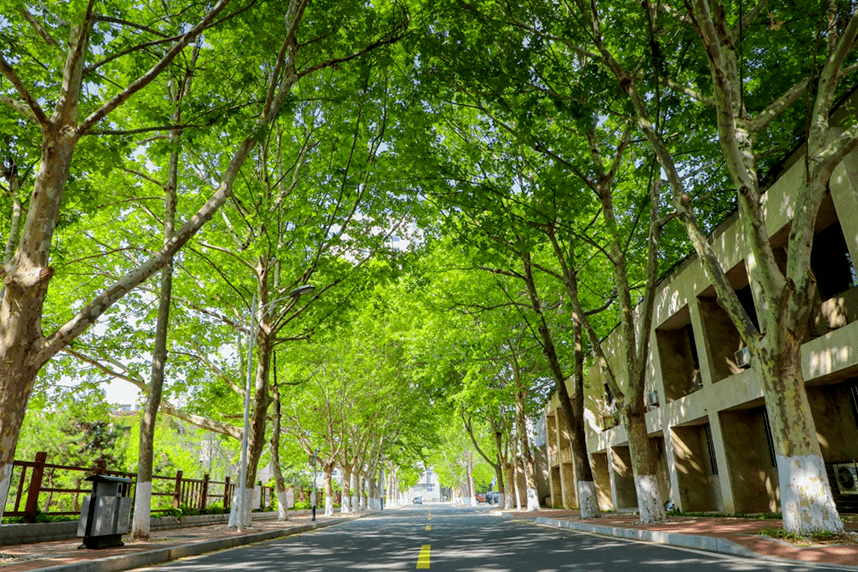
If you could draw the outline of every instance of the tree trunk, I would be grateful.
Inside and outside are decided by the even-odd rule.
[[[466,485],[468,497],[467,505],[472,506],[477,504],[475,496],[475,488],[473,474],[474,466],[473,455],[470,451],[467,453],[466,466],[466,477],[467,481]]]
[[[332,483],[333,463],[326,463],[323,468],[325,492],[325,502],[324,506],[325,512],[325,516],[333,516],[334,512],[334,493]]]
[[[352,491],[351,483],[352,475],[352,467],[343,463],[343,488],[341,506],[341,514],[348,514],[352,512],[352,501],[351,497]]]
[[[40,327],[48,285],[54,271],[48,266],[53,235],[56,227],[76,145],[82,134],[78,119],[84,65],[88,49],[88,30],[91,20],[84,18],[83,25],[72,26],[68,45],[79,49],[69,49],[64,65],[61,91],[51,118],[42,115],[39,121],[42,132],[42,151],[26,218],[15,255],[0,270],[5,285],[0,303],[0,502],[0,518],[3,512],[12,472],[12,464],[21,426],[35,379],[42,366],[90,325],[109,307],[125,294],[159,270],[199,227],[210,219],[210,215],[204,215],[188,225],[187,236],[160,252],[97,298],[46,340]],[[183,37],[159,64],[164,69],[180,50],[226,6],[222,3],[206,15],[205,20]],[[226,200],[225,189],[221,202],[211,201],[204,207],[212,213]],[[138,83],[140,90],[159,74],[155,73]],[[240,147],[249,151],[250,145]]]
[[[839,533],[843,531],[843,526],[834,503],[826,470],[808,400],[801,369],[800,340],[790,336],[776,349],[768,349],[765,337],[756,357],[755,367],[760,375],[765,392],[765,399],[776,456],[781,496],[781,507],[784,529],[797,534],[807,534],[813,531],[828,531]]]
[[[368,480],[368,508],[371,510],[378,510],[378,491],[377,482],[373,475],[372,471]]]
[[[11,262],[5,265],[3,298],[0,302],[0,501],[0,518],[2,514],[12,475],[12,464],[21,426],[36,376],[43,363],[38,358],[44,338],[41,327],[41,318],[49,281],[53,275],[53,268],[48,266],[50,245],[77,138],[74,132],[45,129],[39,169],[18,249]]]
[[[271,462],[274,475],[276,492],[278,501],[278,522],[288,521],[288,504],[286,483],[283,477],[279,454],[280,444],[281,422],[281,405],[279,388],[276,378],[277,373],[276,368],[276,353],[274,356],[274,375],[273,394],[274,414],[272,422],[271,451]]]
[[[581,325],[578,321],[573,321],[574,337],[574,360],[575,364],[574,383],[574,404],[565,390],[559,394],[565,415],[573,453],[573,460],[577,483],[578,501],[581,519],[592,519],[601,517],[596,490],[586,443],[586,431],[584,425],[584,406],[583,337]],[[567,407],[574,410],[571,416],[567,411]]]
[[[497,484],[498,497],[497,502],[500,507],[505,506],[505,480],[504,471],[505,461],[503,457],[503,435],[494,418],[491,418],[490,421],[494,436],[497,453],[497,463],[495,467]]]
[[[641,523],[651,523],[660,522],[666,519],[665,509],[659,488],[655,468],[654,455],[647,431],[643,408],[626,407],[623,411],[624,418],[628,434],[630,453]]]
[[[10,263],[14,254],[15,249],[15,245],[18,239],[20,231],[20,226],[23,214],[23,206],[19,196],[20,188],[20,178],[16,162],[10,157],[8,161],[4,163],[2,175],[7,180],[8,192],[12,205],[9,221],[9,235],[4,250],[2,261],[4,266]],[[5,288],[5,284],[0,284],[0,293]]]
[[[368,510],[368,501],[367,480],[365,474],[361,473],[358,478],[359,486],[359,497],[360,511],[363,512]]]
[[[514,461],[514,472],[513,476],[514,482],[514,492],[515,496],[514,501],[515,508],[518,512],[522,510],[522,497],[519,482],[518,476],[520,472],[520,461],[517,457]]]
[[[540,510],[535,474],[535,465],[532,453],[526,424],[524,406],[525,408],[525,395],[523,390],[519,389],[516,393],[516,416],[517,428],[522,454],[522,460],[526,485],[526,496],[527,502],[526,509],[528,512]]]
[[[160,295],[150,381],[146,404],[141,421],[139,439],[139,454],[137,478],[137,489],[131,535],[134,540],[149,540],[150,527],[155,426],[161,400],[166,364],[168,356],[167,345],[170,318],[172,287],[173,267],[172,258],[163,266],[161,273]],[[170,136],[171,140],[171,150],[165,188],[164,243],[166,246],[174,235],[177,201],[178,165],[181,146],[181,131],[173,131]],[[175,111],[173,118],[175,124],[179,124],[181,120],[180,111]],[[171,93],[174,105],[179,103],[176,97]],[[183,88],[188,85],[186,77]]]
[[[530,257],[524,258],[524,274],[532,307],[540,319],[539,331],[560,404],[564,414],[567,430],[570,436],[570,443],[576,475],[579,504],[582,518],[596,518],[600,515],[595,493],[595,485],[586,444],[586,430],[584,422],[583,369],[582,371],[583,355],[576,355],[575,366],[576,402],[573,404],[568,392],[566,381],[548,326],[544,317],[532,273]],[[575,310],[573,314],[581,313],[577,293],[577,283],[564,264],[564,280]],[[528,483],[528,510],[538,510],[539,505],[534,476],[532,488]],[[581,320],[572,320],[576,335],[576,352],[581,352]],[[532,456],[528,448],[525,454],[525,465],[533,466]],[[581,386],[579,394],[579,378]],[[532,477],[528,476],[529,484]]]

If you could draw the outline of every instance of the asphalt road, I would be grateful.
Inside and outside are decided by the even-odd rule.
[[[486,508],[459,508],[443,505],[424,505],[395,510],[387,510],[365,518],[301,535],[178,561],[156,567],[160,571],[183,572],[221,570],[326,572],[347,570],[364,571],[398,571],[426,569],[438,572],[550,572],[573,571],[733,572],[744,571],[805,572],[836,569],[790,562],[786,564],[761,560],[751,560],[602,537],[546,527],[504,518]]]

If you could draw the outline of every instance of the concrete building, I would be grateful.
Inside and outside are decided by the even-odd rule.
[[[696,255],[687,259],[659,284],[650,342],[647,381],[647,428],[660,459],[658,474],[662,497],[673,501],[678,510],[735,513],[775,512],[780,510],[778,476],[760,381],[736,330],[721,307]],[[858,481],[853,464],[858,457],[858,286],[858,157],[853,152],[836,171],[818,218],[811,265],[818,282],[819,296],[813,311],[811,333],[802,346],[802,367],[819,439],[836,504],[840,513],[858,513]],[[603,510],[636,509],[637,503],[625,427],[617,425],[598,370],[588,370],[586,417],[588,450],[593,463],[600,506]],[[555,395],[546,408],[551,491],[546,505],[577,507],[572,459],[562,411]],[[755,317],[746,268],[750,256],[736,213],[713,232],[712,241],[728,277],[750,315]],[[767,228],[784,259],[790,218],[803,172],[799,157],[766,192]],[[603,342],[613,367],[619,366],[616,331]]]
[[[441,488],[439,479],[436,473],[430,467],[422,472],[417,482],[409,491],[409,500],[413,500],[416,497],[421,497],[423,502],[439,502],[441,499]]]

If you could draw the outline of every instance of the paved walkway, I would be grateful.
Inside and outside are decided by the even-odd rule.
[[[827,542],[802,542],[796,543],[760,535],[762,529],[782,528],[782,520],[723,517],[670,517],[666,523],[650,525],[640,525],[636,515],[608,514],[599,519],[581,520],[577,511],[546,509],[536,513],[505,511],[506,516],[533,520],[538,524],[568,528],[584,531],[714,551],[741,556],[756,556],[844,566],[858,570],[858,522],[844,523],[847,531],[843,538]]]
[[[533,521],[539,524],[707,550],[740,556],[757,556],[843,566],[858,571],[858,523],[847,523],[848,532],[845,538],[835,542],[800,545],[759,535],[761,528],[781,528],[782,521],[724,517],[672,517],[665,523],[654,525],[639,525],[635,515],[609,514],[600,519],[580,520],[578,512],[548,509],[535,513],[504,511],[506,517]],[[214,525],[154,532],[149,542],[128,542],[125,547],[99,550],[78,550],[79,540],[53,541],[0,547],[0,572],[39,570],[51,572],[112,572],[147,566],[180,558],[290,535],[338,523],[371,513],[356,515],[318,516],[315,524],[308,516],[292,517],[288,522],[256,521],[253,528],[240,535],[225,525]]]
[[[318,514],[316,522],[312,522],[310,516],[290,517],[289,521],[263,520],[254,521],[253,526],[240,535],[224,524],[158,531],[153,532],[149,542],[133,542],[126,540],[125,547],[109,548],[96,550],[79,549],[81,539],[55,541],[5,546],[0,546],[0,572],[15,572],[33,570],[45,570],[57,572],[111,572],[141,567],[204,553],[291,535],[357,518],[359,515],[337,515],[331,518]]]

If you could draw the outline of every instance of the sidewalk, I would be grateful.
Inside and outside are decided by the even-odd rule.
[[[223,524],[155,531],[148,542],[131,542],[127,540],[124,547],[95,550],[78,549],[81,543],[80,539],[54,541],[5,546],[0,546],[0,572],[16,572],[32,570],[42,570],[54,572],[112,572],[147,566],[232,547],[293,535],[343,522],[369,514],[365,512],[359,514],[327,517],[318,514],[316,522],[312,522],[310,516],[290,517],[290,521],[280,522],[273,520],[254,520],[253,527],[241,534]]]
[[[858,523],[846,523],[851,542],[819,543],[803,546],[759,535],[761,528],[781,528],[782,521],[724,517],[671,517],[667,522],[654,525],[639,525],[635,515],[610,513],[598,520],[580,520],[578,511],[547,509],[536,512],[501,511],[502,516],[546,525],[605,535],[717,552],[742,557],[761,557],[842,566],[846,569],[858,571]],[[125,547],[99,550],[78,550],[80,539],[5,546],[0,546],[0,572],[16,572],[32,570],[55,572],[112,572],[147,566],[223,549],[292,535],[343,522],[373,513],[366,512],[353,515],[326,517],[319,515],[315,524],[309,515],[293,517],[282,523],[271,520],[255,520],[253,528],[240,535],[223,524],[175,529],[154,532],[149,542],[127,542]]]
[[[639,525],[637,515],[609,513],[599,519],[581,520],[578,511],[568,510],[546,509],[537,512],[503,511],[503,515],[512,518],[530,520],[537,524],[572,529],[580,531],[729,554],[742,557],[761,557],[844,566],[858,571],[858,522],[844,523],[847,531],[845,540],[809,543],[795,543],[760,535],[762,529],[782,528],[782,521],[727,517],[670,517],[666,523],[647,525]]]

